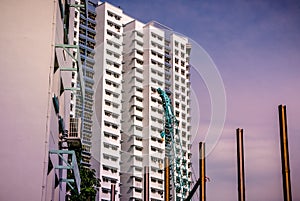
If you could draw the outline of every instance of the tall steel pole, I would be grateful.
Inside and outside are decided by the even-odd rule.
[[[170,162],[168,157],[166,155],[165,160],[165,172],[164,176],[165,175],[164,179],[165,181],[164,183],[165,201],[170,201]]]
[[[148,201],[150,200],[149,197],[149,166],[145,166],[144,169],[144,201]]]
[[[205,142],[200,142],[199,145],[199,171],[200,189],[200,201],[205,201],[206,199],[206,184],[205,182],[206,172],[205,165],[206,167],[205,160]]]
[[[288,142],[287,125],[286,106],[284,105],[280,105],[278,106],[279,114],[280,136],[281,154],[282,170],[283,190],[284,197],[284,201],[292,201],[291,185],[290,180],[290,175],[289,156]]]
[[[236,129],[237,150],[237,162],[238,168],[237,166],[238,180],[238,201],[245,201],[245,184],[244,165],[244,154],[243,135],[243,129],[237,128],[239,129]]]
[[[111,201],[115,201],[115,184],[111,184],[111,192],[110,199]]]

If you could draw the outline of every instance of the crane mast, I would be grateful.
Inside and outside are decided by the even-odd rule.
[[[186,194],[187,188],[183,188],[189,185],[187,178],[182,177],[181,171],[186,170],[186,165],[187,161],[185,157],[182,150],[182,141],[179,132],[178,128],[179,122],[176,118],[174,114],[173,109],[170,98],[167,92],[158,87],[157,91],[161,99],[163,104],[164,114],[164,129],[161,133],[161,137],[165,140],[165,156],[169,158],[170,162],[170,169],[171,179],[173,180],[173,184],[175,188],[175,200],[184,200],[184,195]]]

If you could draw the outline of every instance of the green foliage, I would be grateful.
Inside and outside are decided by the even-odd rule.
[[[90,201],[95,200],[96,195],[98,190],[100,186],[100,179],[96,177],[96,172],[94,169],[90,169],[85,167],[80,166],[81,187],[81,191],[80,194],[79,194],[72,192],[71,196],[69,198],[70,201]]]
[[[96,197],[97,191],[99,190],[100,184],[100,179],[96,177],[96,171],[93,169],[85,167],[82,164],[78,163],[81,182],[80,186],[81,190],[80,194],[74,191],[70,191],[71,195],[68,196],[66,200],[73,201],[94,201]],[[81,161],[81,148],[79,149],[72,149],[75,151],[77,160],[78,162]],[[72,172],[68,172],[69,175]]]

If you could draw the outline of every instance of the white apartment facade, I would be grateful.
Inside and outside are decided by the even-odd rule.
[[[190,162],[190,104],[189,55],[190,47],[187,38],[174,33],[155,22],[144,24],[124,14],[123,10],[108,3],[100,3],[96,8],[96,38],[94,74],[94,106],[92,145],[91,151],[92,155],[92,164],[101,180],[101,186],[98,196],[99,200],[110,200],[112,185],[115,189],[115,200],[143,200],[148,199],[152,201],[164,200],[164,168],[165,146],[160,134],[164,129],[164,113],[161,100],[157,92],[157,88],[168,89],[172,92],[171,100],[174,107],[174,113],[179,121],[178,134],[181,138],[175,138],[177,146],[183,154],[180,163],[182,163],[180,171],[186,181],[186,185],[180,189],[181,196],[175,197],[176,186],[172,186],[172,200],[179,200],[187,195],[190,185],[191,175],[189,166]],[[150,180],[145,180],[145,171],[146,166]],[[179,174],[175,173],[175,180]]]
[[[101,187],[99,191],[99,200],[110,200],[110,196],[111,185],[115,185],[116,195],[116,200],[120,199],[120,169],[121,133],[121,111],[122,107],[121,103],[122,99],[122,73],[123,29],[122,18],[123,14],[121,10],[106,3],[100,3],[96,9],[97,16],[96,19],[97,26],[96,27],[96,41],[95,72],[94,78],[95,84],[95,103],[93,124],[92,157],[92,164],[96,169],[101,181]]]
[[[188,39],[177,34],[171,34],[169,37],[170,52],[166,51],[166,55],[170,55],[171,57],[169,63],[171,63],[171,68],[166,67],[166,75],[170,69],[171,73],[170,79],[171,81],[171,85],[170,89],[172,93],[172,103],[174,111],[176,118],[179,122],[178,128],[174,131],[178,133],[174,135],[174,140],[176,144],[176,148],[182,151],[178,152],[176,149],[176,155],[181,158],[179,162],[180,168],[181,166],[179,173],[174,166],[174,170],[175,174],[173,178],[177,180],[180,178],[183,185],[180,190],[181,194],[177,194],[177,197],[173,196],[175,200],[182,200],[182,198],[186,198],[190,189],[191,179],[190,160],[191,156],[190,147],[191,131],[190,98],[190,74],[189,57],[191,49]],[[177,191],[179,187],[175,185],[174,190]],[[170,80],[166,79],[166,83]]]

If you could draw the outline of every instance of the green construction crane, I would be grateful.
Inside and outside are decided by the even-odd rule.
[[[183,200],[189,188],[189,184],[188,179],[183,176],[183,170],[185,173],[187,176],[187,172],[186,165],[187,161],[182,150],[182,141],[178,129],[179,122],[176,118],[174,114],[172,106],[170,96],[169,98],[170,92],[167,90],[165,91],[158,87],[157,91],[162,101],[164,110],[164,129],[161,133],[161,137],[165,139],[165,156],[170,160],[169,167],[171,176],[175,189],[175,200]]]

